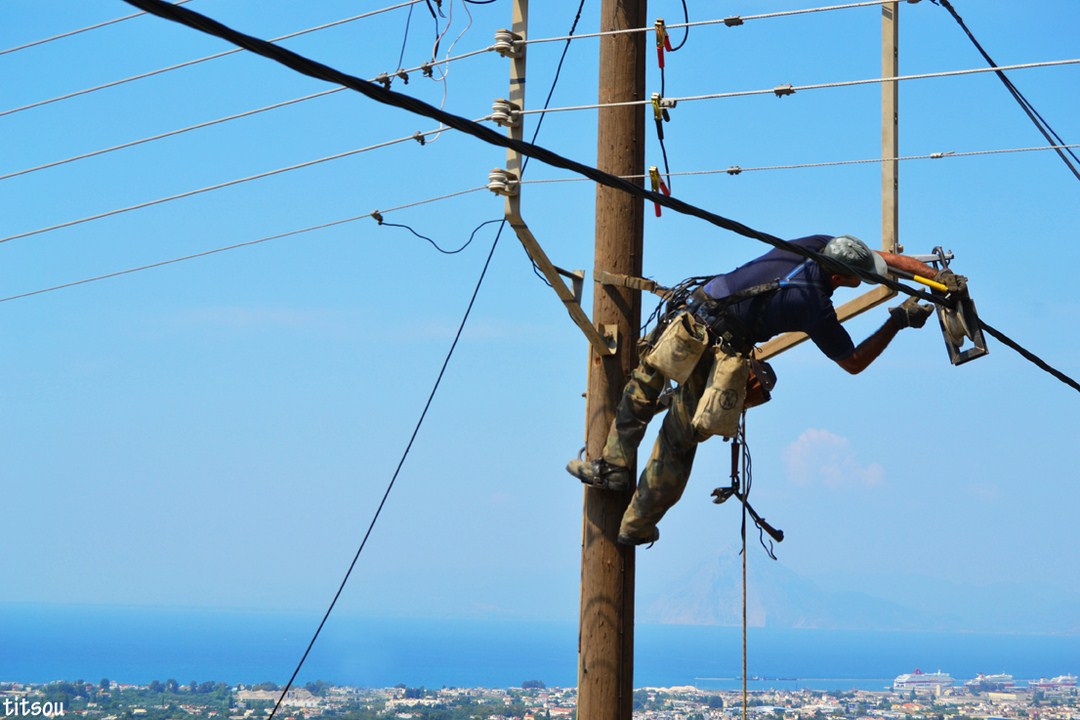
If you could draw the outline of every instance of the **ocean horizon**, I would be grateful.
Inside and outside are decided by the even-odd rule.
[[[286,683],[322,617],[312,613],[96,606],[19,605],[0,605],[0,681],[35,683],[78,679],[139,684],[172,678],[182,683],[211,680],[237,685],[267,682]],[[401,683],[415,687],[515,687],[527,680],[540,680],[549,686],[570,687],[577,684],[577,622],[331,616],[298,677],[299,684],[317,679],[357,687],[388,687]],[[1080,671],[1080,636],[1066,636],[751,628],[748,635],[748,672],[751,689],[882,690],[898,675],[917,669],[949,672],[959,683],[980,673],[1010,673],[1020,682]],[[693,685],[705,689],[734,689],[741,686],[741,629],[732,627],[638,624],[635,645],[635,687]]]

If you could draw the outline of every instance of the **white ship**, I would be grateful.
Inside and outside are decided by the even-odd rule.
[[[1051,679],[1043,678],[1037,681],[1030,681],[1029,686],[1034,689],[1053,690],[1073,687],[1077,686],[1077,677],[1072,675],[1061,675]]]
[[[1006,690],[1011,689],[1014,685],[1014,678],[1012,675],[1003,673],[989,675],[980,673],[974,678],[966,682],[965,686],[971,689],[987,691],[1002,690]]]
[[[929,689],[939,688],[952,685],[954,680],[949,674],[939,671],[932,673],[925,673],[917,668],[913,673],[905,674],[896,677],[893,684],[894,690]]]

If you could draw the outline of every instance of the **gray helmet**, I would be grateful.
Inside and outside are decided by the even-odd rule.
[[[822,251],[822,255],[836,260],[844,264],[869,274],[883,276],[888,274],[888,268],[884,260],[878,253],[874,252],[861,240],[851,235],[841,235],[833,238],[826,244]]]

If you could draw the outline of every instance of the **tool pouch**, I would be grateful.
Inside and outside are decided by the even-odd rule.
[[[751,357],[749,361],[749,372],[745,405],[747,409],[764,404],[771,399],[771,392],[775,386],[777,377],[771,365],[765,361]]]
[[[681,312],[669,322],[656,343],[645,359],[648,364],[658,370],[661,374],[677,383],[682,383],[688,378],[704,352],[708,342],[707,327],[688,312]]]
[[[714,346],[714,360],[709,383],[699,401],[692,422],[692,427],[696,434],[703,439],[716,434],[730,439],[737,434],[740,416],[746,400],[749,369],[749,360],[745,357],[730,353],[720,346]]]

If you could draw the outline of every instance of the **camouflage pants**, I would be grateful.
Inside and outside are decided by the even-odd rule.
[[[691,424],[698,402],[708,385],[713,356],[711,352],[706,352],[687,380],[676,389],[650,457],[621,523],[620,533],[635,537],[648,537],[660,519],[680,498],[687,484],[698,443],[703,439],[695,433]],[[648,423],[660,410],[658,399],[665,386],[665,378],[643,360],[633,372],[625,388],[608,436],[603,455],[607,462],[625,467],[633,465]]]

